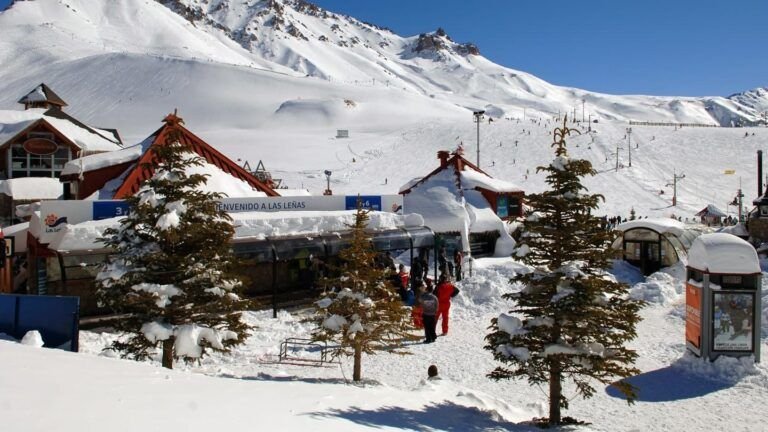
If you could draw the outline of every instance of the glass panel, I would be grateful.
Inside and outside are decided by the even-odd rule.
[[[753,347],[754,307],[754,295],[750,293],[715,292],[713,296],[713,351],[752,351]]]
[[[309,260],[310,256],[325,256],[325,249],[323,239],[319,237],[300,237],[288,239],[274,240],[274,245],[277,252],[277,256],[279,260]]]
[[[625,242],[625,260],[641,260],[641,243],[635,242]]]
[[[413,242],[413,247],[415,248],[430,247],[434,246],[435,242],[434,233],[433,235],[432,231],[426,228],[406,228]]]
[[[393,230],[389,231],[374,233],[373,240],[374,246],[377,250],[382,251],[402,249],[410,249],[410,238],[406,232],[399,230]]]
[[[522,216],[521,207],[521,199],[518,197],[512,197],[512,196],[508,198],[508,214],[511,216]]]
[[[505,218],[509,216],[509,204],[507,196],[499,195],[497,202],[497,215],[501,218]]]
[[[254,263],[258,263],[273,262],[273,252],[271,242],[264,240],[260,241],[245,243],[237,243],[232,245],[233,251],[239,258],[249,260]]]

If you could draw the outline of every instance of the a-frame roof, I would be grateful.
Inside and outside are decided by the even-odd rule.
[[[154,171],[149,164],[157,159],[153,147],[169,144],[169,140],[177,140],[192,150],[209,163],[236,178],[247,183],[253,188],[269,196],[280,196],[271,187],[260,181],[249,172],[196,136],[184,127],[182,119],[174,113],[165,117],[163,126],[150,136],[151,143],[125,176],[121,185],[116,188],[113,199],[122,199],[135,194],[142,183],[153,175]]]
[[[520,188],[508,182],[494,179],[487,173],[463,157],[460,152],[454,152],[437,168],[425,176],[402,187],[399,193],[406,194],[426,181],[437,174],[446,170],[452,170],[456,176],[459,189],[466,187],[471,189],[476,188],[485,189],[496,192],[523,192]],[[474,175],[466,173],[474,171]],[[447,150],[444,154],[448,154]]]
[[[21,98],[17,103],[24,104],[44,102],[61,107],[68,106],[66,102],[54,92],[45,84],[41,82],[41,84]]]

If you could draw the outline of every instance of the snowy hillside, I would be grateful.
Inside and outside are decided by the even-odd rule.
[[[339,192],[396,192],[401,185],[434,169],[436,150],[455,148],[462,140],[473,161],[476,131],[470,109],[484,108],[496,121],[481,124],[482,167],[500,178],[516,182],[529,193],[541,190],[544,180],[535,174],[535,167],[551,160],[551,133],[557,113],[570,113],[570,117],[600,119],[593,132],[570,140],[572,154],[590,159],[601,173],[587,184],[608,198],[604,212],[626,214],[632,205],[640,215],[690,215],[711,202],[726,211],[742,180],[747,202],[756,196],[755,151],[766,144],[764,129],[731,129],[634,126],[631,137],[632,165],[629,169],[628,120],[711,123],[742,118],[753,121],[768,105],[764,88],[727,98],[677,98],[605,95],[551,85],[531,75],[499,66],[478,54],[472,45],[454,43],[442,30],[410,38],[293,0],[254,1],[132,0],[37,0],[18,2],[0,14],[0,64],[0,109],[20,109],[15,100],[44,81],[68,102],[67,112],[92,125],[118,128],[127,145],[137,143],[154,131],[163,117],[177,107],[191,130],[234,159],[255,163],[260,160],[290,187],[307,187],[316,193],[324,189],[323,169],[333,170],[332,188]],[[674,171],[687,175],[679,184],[679,208],[670,208]],[[349,129],[350,139],[334,139],[337,129]],[[621,169],[615,173],[617,143]],[[722,176],[724,169],[736,169],[736,175]]]

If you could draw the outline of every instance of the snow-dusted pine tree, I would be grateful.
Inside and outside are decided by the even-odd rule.
[[[590,214],[604,197],[587,193],[580,178],[596,174],[588,160],[568,159],[565,138],[571,132],[565,124],[554,132],[555,159],[549,166],[537,168],[547,174],[548,190],[542,193],[529,195],[527,199],[534,212],[527,217],[521,241],[523,248],[530,248],[522,261],[532,267],[532,272],[513,280],[524,285],[520,292],[505,294],[505,298],[516,303],[510,312],[492,320],[491,333],[486,336],[487,346],[497,361],[506,363],[489,374],[492,379],[526,378],[531,385],[549,384],[549,426],[563,423],[560,411],[568,408],[568,400],[563,393],[562,385],[567,379],[575,384],[574,392],[584,398],[593,396],[595,383],[613,384],[623,392],[631,404],[636,396],[634,387],[623,381],[613,382],[615,378],[625,378],[640,372],[632,366],[637,356],[636,352],[625,347],[626,342],[636,338],[636,325],[640,319],[638,313],[644,303],[629,299],[626,285],[617,282],[605,273],[613,256],[610,246],[614,234],[601,227],[601,219]]]
[[[365,231],[369,219],[368,215],[369,211],[363,209],[359,200],[354,224],[349,226],[352,230],[351,246],[342,250],[339,255],[343,263],[339,270],[340,276],[330,283],[333,289],[316,302],[318,307],[314,320],[317,325],[311,337],[317,341],[332,342],[336,344],[331,353],[331,357],[354,356],[353,381],[362,380],[362,353],[371,354],[383,350],[398,354],[404,354],[403,345],[406,341],[419,340],[418,336],[414,335],[409,312],[403,304],[399,295],[394,287],[388,283],[386,270],[378,267],[375,262],[377,253],[374,248],[370,237]]]
[[[103,242],[115,251],[97,276],[97,295],[100,303],[126,317],[117,321],[116,328],[126,334],[111,346],[124,356],[141,360],[155,354],[158,346],[162,345],[162,366],[172,368],[174,359],[194,360],[204,355],[207,349],[227,352],[232,346],[242,343],[248,334],[248,327],[242,320],[240,312],[245,305],[236,292],[241,284],[233,272],[234,259],[229,244],[234,232],[230,217],[216,205],[222,194],[201,190],[207,181],[206,175],[186,173],[188,168],[201,164],[201,159],[179,141],[179,118],[162,144],[151,147],[157,158],[145,168],[154,168],[154,175],[142,185],[135,195],[127,199],[131,209],[118,228],[105,230]]]

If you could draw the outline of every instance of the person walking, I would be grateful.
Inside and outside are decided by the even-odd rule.
[[[447,335],[449,328],[449,313],[451,305],[451,299],[457,295],[459,291],[449,280],[446,275],[440,277],[436,292],[438,300],[438,310],[435,319],[435,325],[437,320],[442,318],[441,325],[442,335]]]
[[[438,299],[432,292],[432,287],[427,286],[424,293],[419,298],[419,302],[422,309],[422,320],[425,332],[425,339],[424,343],[433,343],[436,339],[436,316],[438,308]]]

